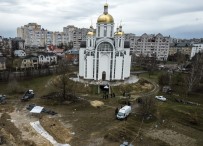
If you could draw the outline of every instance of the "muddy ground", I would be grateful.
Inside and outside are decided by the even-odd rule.
[[[119,146],[124,141],[132,142],[133,145],[146,146],[168,145],[175,146],[194,146],[203,144],[200,138],[203,134],[202,131],[197,130],[180,124],[165,120],[161,122],[154,119],[147,121],[142,124],[142,118],[137,113],[138,106],[136,102],[132,102],[133,112],[126,121],[120,121],[115,119],[115,108],[121,106],[118,101],[120,97],[106,99],[106,100],[96,96],[90,97],[85,95],[83,98],[75,103],[68,103],[60,105],[51,104],[52,101],[45,99],[35,98],[28,102],[20,102],[19,100],[13,99],[8,100],[8,103],[4,105],[0,105],[1,116],[0,121],[0,135],[5,146],[51,146],[50,142],[45,139],[30,126],[30,122],[39,120],[44,128],[60,143],[67,143],[73,146]],[[53,110],[59,114],[53,116],[45,114],[38,116],[30,114],[26,107],[29,103],[35,103],[37,104]],[[191,133],[196,133],[196,135],[191,135]]]

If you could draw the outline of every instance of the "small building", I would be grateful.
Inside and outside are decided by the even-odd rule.
[[[25,40],[24,40],[19,37],[15,37],[17,38],[13,38],[11,41],[12,45],[12,50],[24,50],[25,48],[25,44],[24,46]]]
[[[75,49],[72,49],[65,52],[65,58],[69,61],[67,62],[72,62],[70,63],[74,62],[78,62],[79,58],[79,50]]]
[[[47,52],[52,53],[54,53],[58,56],[63,56],[64,49],[58,48],[58,47],[53,45],[49,45],[48,47],[47,45]]]
[[[39,64],[43,65],[46,64],[57,64],[57,55],[55,53],[47,52],[38,52],[37,54],[39,62]]]
[[[21,65],[22,70],[23,69],[30,68],[37,68],[39,64],[38,59],[38,57],[33,55],[28,55],[30,56],[25,56],[27,57],[23,58]]]
[[[15,50],[14,52],[14,56],[19,57],[25,57],[26,55],[25,51],[23,50]]]

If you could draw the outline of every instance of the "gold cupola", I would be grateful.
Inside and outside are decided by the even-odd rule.
[[[124,32],[122,30],[122,26],[120,25],[117,29],[117,31],[115,33],[116,36],[123,36],[124,34]]]
[[[95,35],[94,30],[92,25],[91,25],[89,30],[87,34],[89,36],[94,36]]]
[[[106,4],[108,3],[104,4],[104,10],[103,14],[98,17],[97,22],[98,23],[114,23],[114,21],[113,17],[109,14],[108,13],[108,4]]]

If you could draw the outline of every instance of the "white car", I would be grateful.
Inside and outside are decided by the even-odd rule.
[[[166,98],[163,96],[155,96],[155,98],[162,101],[166,101]]]

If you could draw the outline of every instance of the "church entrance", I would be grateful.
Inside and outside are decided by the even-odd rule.
[[[106,79],[106,72],[104,70],[102,73],[102,80],[105,81]]]

